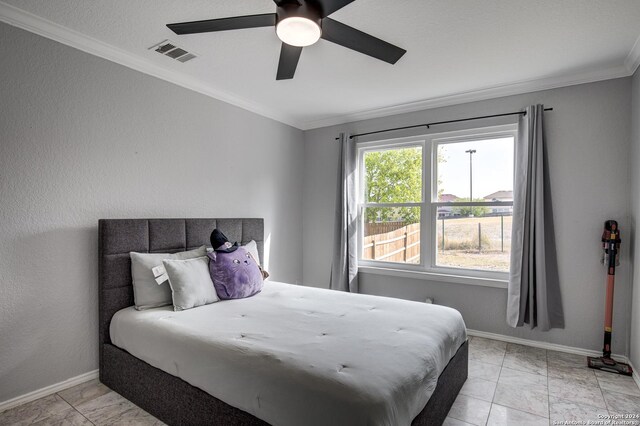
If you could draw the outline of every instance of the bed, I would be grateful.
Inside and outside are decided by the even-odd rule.
[[[245,243],[255,239],[261,257],[264,249],[263,219],[109,219],[99,221],[99,313],[100,381],[168,424],[210,424],[233,425],[295,424],[305,410],[316,425],[335,419],[334,424],[394,424],[392,412],[397,405],[408,404],[412,419],[403,419],[402,424],[424,425],[441,424],[467,377],[468,344],[461,332],[441,333],[449,343],[436,352],[429,344],[423,353],[397,350],[398,363],[389,358],[386,369],[371,363],[354,366],[323,366],[322,362],[340,349],[351,332],[348,328],[368,323],[362,319],[381,316],[383,322],[368,324],[375,329],[385,329],[380,324],[392,324],[384,315],[395,315],[394,330],[386,330],[388,347],[393,348],[403,344],[409,336],[418,332],[426,339],[436,338],[441,327],[435,319],[431,336],[424,324],[406,323],[408,316],[396,314],[404,309],[425,310],[422,304],[364,295],[352,295],[267,281],[262,293],[249,299],[221,302],[178,313],[166,307],[143,311],[134,311],[129,252],[177,252],[208,244],[208,237],[213,228],[218,227],[233,241]],[[421,358],[433,363],[439,375],[429,370],[415,377],[418,392],[400,393],[390,410],[385,403],[385,394],[378,380],[391,374],[397,367]],[[337,380],[316,375],[314,370],[336,368],[336,377],[355,377],[364,384],[370,398],[332,399],[343,385],[343,394],[352,395],[348,380]],[[246,371],[245,377],[229,376],[226,368],[208,368],[210,358],[226,358],[219,348],[233,345],[239,357],[231,357],[224,361],[231,371]],[[287,309],[295,327],[287,330],[290,340],[277,341],[278,333],[285,326],[267,315]],[[381,402],[359,410],[381,421],[377,423],[356,413],[358,404],[372,400]],[[316,360],[296,353],[301,346],[318,355]],[[247,320],[253,315],[273,327],[260,326]],[[308,385],[297,393],[287,379]],[[435,306],[428,312],[441,312],[445,318],[451,310]],[[377,367],[381,374],[353,374]],[[203,355],[202,346],[213,348],[215,355]],[[341,322],[325,322],[326,318],[344,316]],[[216,327],[221,318],[230,318],[225,327]],[[199,330],[184,328],[193,323],[203,324]],[[283,415],[282,404],[291,408]],[[366,339],[358,344],[366,349]],[[234,321],[243,326],[234,329]],[[165,358],[154,355],[164,352]],[[299,361],[307,359],[306,367]],[[262,380],[256,378],[260,369]]]

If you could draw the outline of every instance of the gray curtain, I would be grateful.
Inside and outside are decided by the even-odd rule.
[[[340,149],[340,158],[335,217],[334,251],[333,255],[330,282],[331,289],[358,293],[357,265],[357,220],[356,187],[356,170],[357,160],[355,142],[348,134],[341,134],[339,139]]]
[[[544,108],[542,104],[527,107],[525,115],[520,117],[518,138],[515,149],[515,175],[510,274],[508,290],[507,321],[510,326],[517,327],[526,323],[532,328],[537,327],[544,331],[554,328],[564,328],[564,321],[559,282],[551,201],[548,174],[548,165],[543,128]]]

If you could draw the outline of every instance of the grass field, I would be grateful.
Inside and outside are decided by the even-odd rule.
[[[436,265],[440,266],[498,271],[509,271],[512,216],[491,216],[489,217],[465,217],[438,219],[436,226],[437,234]],[[395,262],[419,262],[420,256],[420,224],[414,224],[406,225],[402,222],[369,224],[364,241],[363,252],[363,259],[374,259]]]
[[[512,216],[501,217],[444,218],[444,251],[442,238],[443,232],[443,219],[437,220],[437,265],[442,266],[504,271],[508,271],[510,253]],[[478,224],[480,224],[480,239],[479,235]]]

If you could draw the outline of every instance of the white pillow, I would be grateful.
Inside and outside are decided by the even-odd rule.
[[[201,257],[206,255],[206,246],[202,246],[196,249],[173,254],[165,253],[144,253],[130,252],[133,283],[135,308],[138,310],[148,309],[172,304],[172,298],[171,289],[166,279],[157,282],[153,270],[155,267],[162,266],[163,259],[187,259]]]
[[[209,267],[209,260],[207,256],[184,260],[163,260],[164,267],[169,278],[169,283],[171,287],[174,311],[180,311],[216,302],[219,300],[210,276]]]
[[[244,244],[245,249],[253,256],[258,265],[262,266],[261,263],[258,250],[257,244],[255,240],[252,240],[245,245]]]

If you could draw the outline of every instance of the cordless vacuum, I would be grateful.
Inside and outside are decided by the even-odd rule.
[[[627,364],[618,362],[611,358],[611,345],[614,292],[615,269],[619,264],[619,253],[621,240],[617,222],[614,220],[609,220],[605,222],[602,238],[602,242],[604,253],[603,263],[607,266],[606,300],[605,305],[604,340],[603,357],[588,357],[588,367],[614,373],[631,376],[633,372],[632,368]]]

